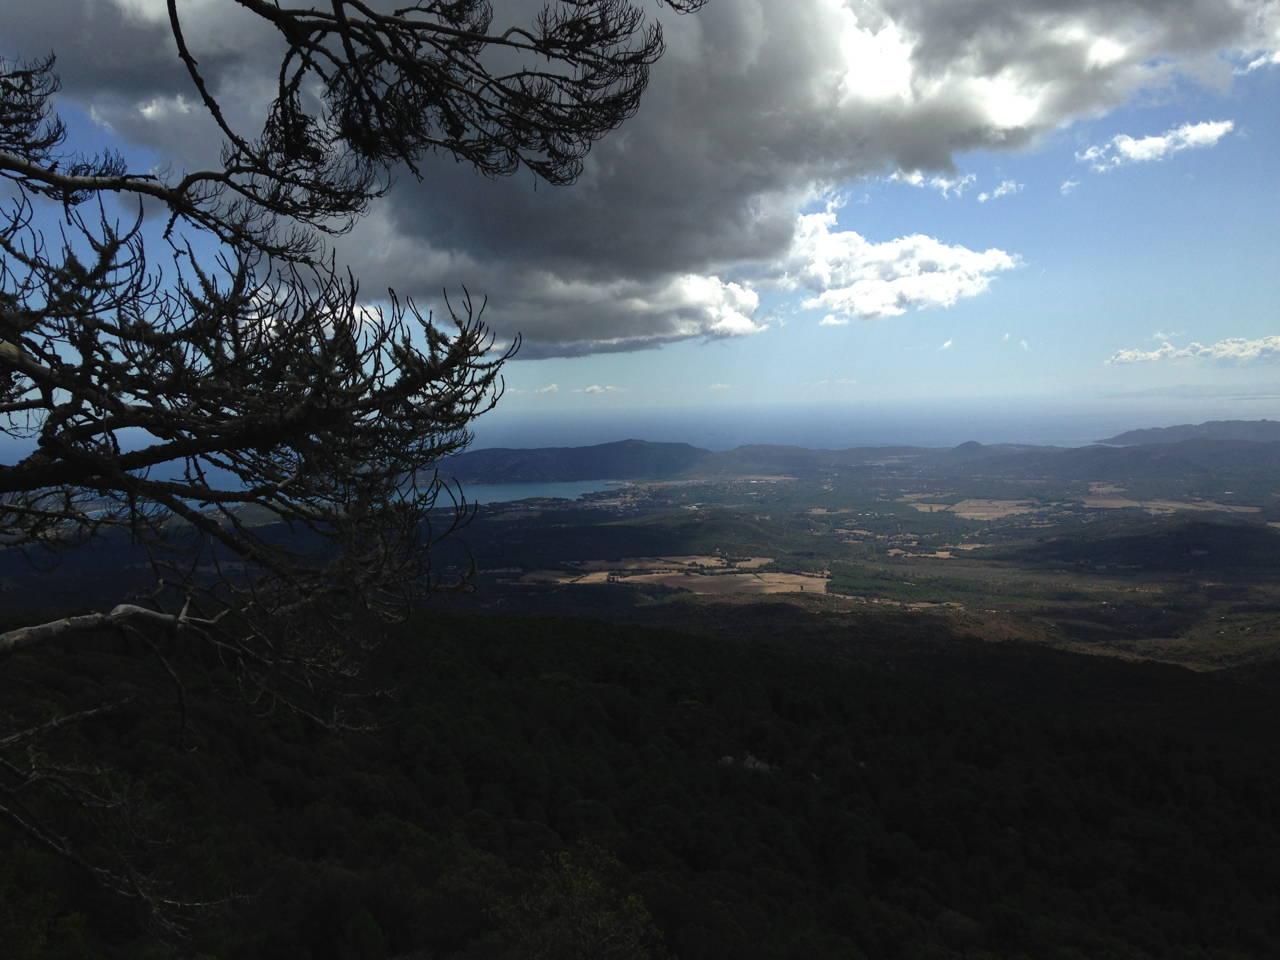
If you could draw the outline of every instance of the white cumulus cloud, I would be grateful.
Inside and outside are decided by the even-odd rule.
[[[980,193],[977,198],[978,202],[984,204],[992,200],[1016,194],[1022,191],[1025,185],[1012,180],[1005,180],[1000,183],[990,192],[985,191]]]
[[[1095,172],[1103,172],[1133,163],[1158,161],[1185,150],[1212,147],[1236,128],[1232,120],[1182,124],[1161,134],[1137,138],[1124,134],[1119,134],[1106,143],[1092,146],[1076,154],[1077,161],[1089,164]]]
[[[759,295],[747,285],[723,281],[719,277],[687,274],[676,278],[658,299],[668,301],[670,310],[693,311],[697,316],[696,322],[701,333],[715,337],[748,335],[762,331],[766,325],[757,322],[753,317],[759,305]]]
[[[980,251],[917,234],[877,243],[856,232],[839,230],[833,211],[800,216],[792,248],[783,270],[786,282],[807,289],[811,294],[803,303],[804,308],[827,310],[821,325],[841,325],[852,319],[899,316],[909,310],[951,306],[961,299],[984,293],[997,273],[1018,267],[1018,257],[996,248]]]
[[[1209,344],[1196,342],[1180,347],[1166,341],[1154,350],[1128,349],[1118,351],[1105,362],[1110,365],[1122,365],[1170,360],[1204,360],[1224,362],[1245,363],[1264,361],[1280,361],[1280,336],[1273,335],[1254,339],[1240,338],[1228,338]]]
[[[939,175],[927,176],[921,171],[905,171],[899,170],[890,175],[889,180],[893,182],[902,183],[919,188],[927,187],[936,190],[946,199],[962,196],[966,190],[976,182],[976,175],[968,174],[956,177],[950,177]]]
[[[1256,57],[1249,62],[1242,68],[1238,72],[1247,74],[1266,67],[1280,65],[1280,51],[1270,51],[1262,54]]]

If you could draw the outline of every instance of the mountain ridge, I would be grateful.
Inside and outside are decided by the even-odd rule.
[[[1257,442],[1280,442],[1280,422],[1263,418],[1259,420],[1238,420],[1208,421],[1198,424],[1184,424],[1167,427],[1130,430],[1097,442],[1111,446],[1140,446],[1175,443],[1196,439],[1229,440]]]
[[[1085,481],[1156,475],[1173,468],[1200,472],[1244,468],[1255,470],[1280,466],[1280,421],[1216,421],[1194,426],[1129,431],[1107,441],[1076,447],[1017,444],[982,444],[972,441],[949,448],[916,447],[907,445],[817,449],[783,445],[749,444],[720,452],[683,443],[657,442],[634,439],[576,447],[488,448],[463,452],[442,465],[441,472],[462,482],[533,483],[608,480],[645,481],[763,476],[804,476],[866,468],[915,459],[939,469],[1023,475],[1056,475]]]

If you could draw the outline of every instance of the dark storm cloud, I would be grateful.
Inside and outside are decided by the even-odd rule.
[[[187,73],[177,57],[164,0],[25,0],[0,6],[0,53],[29,59],[53,51],[57,56],[57,69],[64,95],[89,110],[97,122],[135,143],[151,147],[181,166],[204,165],[217,159],[221,144],[219,133],[207,114],[195,105],[196,96]],[[269,25],[227,0],[182,0],[184,31],[202,70],[232,119],[251,131],[260,126],[263,105],[270,100],[272,72],[281,54]]]
[[[1042,56],[1056,53],[1050,34],[1052,28],[1086,21],[1096,35],[1128,35],[1135,40],[1158,48],[1165,54],[1212,51],[1237,44],[1249,34],[1265,4],[1248,0],[1019,0],[1015,4],[1002,0],[893,0],[894,18],[921,38],[914,55],[920,64],[939,68],[968,55],[981,58],[981,70],[988,72],[1023,63],[1066,66],[1058,56],[1045,63]]]
[[[659,67],[639,116],[595,149],[586,176],[570,191],[531,190],[527,178],[494,184],[446,163],[422,184],[404,183],[396,216],[402,231],[488,256],[532,258],[552,269],[643,276],[773,257],[784,250],[794,228],[796,198],[813,186],[893,169],[950,169],[955,154],[977,147],[1016,147],[1076,112],[1114,105],[1133,93],[1146,59],[1159,53],[1214,52],[1246,29],[1245,13],[1217,0],[1174,4],[1040,2],[1010,15],[1008,2],[908,2],[891,7],[916,40],[910,55],[911,79],[923,88],[932,82],[956,87],[923,94],[910,102],[891,97],[841,96],[840,19],[825,2],[794,2],[782,16],[764,0],[712,3],[697,18],[669,22],[673,48]],[[1043,99],[1023,121],[998,123],[978,89],[964,87],[963,80],[993,78]],[[1142,47],[1108,63],[1089,60],[1093,38],[1111,34],[1133,33]],[[1187,17],[1206,24],[1202,35],[1182,24]],[[882,27],[891,21],[882,14],[868,21]]]
[[[680,273],[759,277],[785,258],[795,235],[798,206],[818,188],[896,169],[950,170],[956,155],[972,148],[1017,148],[1069,118],[1117,106],[1143,87],[1168,81],[1172,68],[1152,64],[1157,57],[1207,58],[1230,46],[1247,46],[1253,8],[1214,1],[1185,3],[1044,2],[1021,5],[1015,14],[1007,2],[916,2],[852,5],[856,23],[833,3],[789,3],[784,14],[763,1],[713,4],[697,17],[668,24],[672,50],[658,68],[641,112],[621,132],[595,149],[583,180],[567,191],[531,190],[528,181],[486,182],[450,164],[424,184],[402,184],[389,229],[418,248],[461,250],[488,264],[501,264],[494,316],[532,335],[531,349],[572,352],[600,347],[677,338],[689,327],[634,308],[653,296],[611,297],[611,286],[630,281],[657,289]],[[874,56],[878,44],[886,67],[844,77],[849,56]],[[597,298],[563,299],[555,291],[555,280],[595,286]],[[404,284],[406,263],[384,271],[376,258],[365,259],[365,273]],[[905,68],[900,91],[892,82],[892,67]],[[449,278],[423,271],[419,276],[437,284]],[[866,49],[846,49],[850,34]]]
[[[130,17],[113,4],[84,0],[42,0],[38,2],[13,2],[5,4],[0,17],[0,52],[7,56],[38,57],[52,51],[58,55],[58,67],[65,91],[87,101],[103,94],[135,99],[152,97],[157,90],[176,90],[185,75],[173,54],[167,23]]]
[[[794,269],[797,214],[831,187],[897,169],[949,171],[964,150],[1015,148],[1076,117],[1104,111],[1185,71],[1229,77],[1221,52],[1267,48],[1276,3],[1257,0],[885,0],[715,0],[695,17],[664,17],[669,44],[638,115],[594,149],[581,181],[569,188],[535,187],[528,175],[490,182],[445,159],[428,168],[424,182],[402,177],[391,199],[339,246],[373,291],[388,286],[423,297],[460,284],[491,296],[491,316],[501,332],[524,331],[528,355],[636,348],[689,337],[741,335],[763,327],[751,289]],[[201,111],[176,97],[188,87],[175,70],[161,0],[56,0],[57,15],[4,12],[5,36],[30,51],[58,47],[68,90],[120,133],[191,163],[217,146]],[[188,36],[221,95],[246,119],[265,102],[278,55],[271,35],[225,0],[187,0]],[[538,3],[496,2],[498,23],[525,17]],[[845,235],[840,248],[883,257],[885,251]]]

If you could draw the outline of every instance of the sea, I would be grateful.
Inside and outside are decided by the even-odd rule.
[[[893,404],[838,407],[780,406],[736,409],[616,410],[552,415],[494,411],[475,423],[473,449],[500,447],[519,448],[584,446],[627,439],[685,443],[719,452],[748,444],[790,445],[818,449],[882,446],[952,447],[967,442],[1070,446],[1085,446],[1129,430],[1226,419],[1277,418],[1280,414],[1280,399],[1268,398],[1254,402],[1091,402],[1043,404],[1033,402],[955,403],[912,406]]]

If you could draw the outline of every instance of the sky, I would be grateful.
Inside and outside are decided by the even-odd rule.
[[[877,411],[884,418],[966,411],[1015,419],[1029,411],[1090,412],[1116,423],[1280,415],[1280,163],[1280,0],[712,0],[700,13],[682,18],[647,3],[669,40],[638,114],[594,149],[577,184],[553,189],[525,174],[494,182],[442,158],[420,183],[406,176],[338,248],[373,298],[389,287],[431,306],[443,287],[489,297],[486,318],[501,339],[523,336],[522,352],[507,366],[507,393],[493,419],[513,437],[535,420],[593,423],[592,437],[648,411],[672,433],[699,416],[750,440],[749,419],[760,411]],[[78,145],[112,144],[177,170],[215,158],[219,139],[188,93],[168,36],[163,0],[46,0],[1,14],[6,54],[58,53],[64,87],[61,102]],[[233,117],[258,115],[279,53],[272,36],[227,0],[183,0],[181,7],[196,55]],[[494,0],[495,24],[526,22],[540,3]]]

